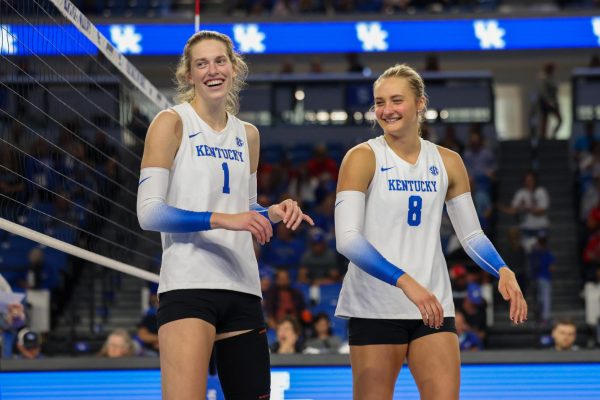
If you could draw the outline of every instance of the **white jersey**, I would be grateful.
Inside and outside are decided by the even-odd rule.
[[[422,285],[434,293],[443,307],[445,317],[455,316],[451,287],[446,262],[441,248],[440,228],[443,209],[448,186],[448,176],[441,157],[435,144],[420,138],[421,148],[417,161],[414,165],[403,160],[389,148],[382,135],[367,142],[375,153],[376,169],[366,194],[365,217],[363,235],[388,261],[402,269]],[[336,311],[336,316],[347,317],[391,319],[422,319],[420,311],[407,297],[402,290],[372,276],[350,262],[345,276]]]
[[[246,132],[242,122],[229,113],[226,127],[220,132],[216,132],[201,119],[189,103],[182,103],[172,108],[180,115],[183,126],[181,143],[170,171],[170,180],[166,201],[168,205],[182,209],[201,212],[206,211],[229,213],[249,212],[249,193],[250,163]],[[217,229],[207,231],[184,233],[161,233],[163,250],[158,293],[177,289],[226,289],[261,296],[258,268],[250,232]]]

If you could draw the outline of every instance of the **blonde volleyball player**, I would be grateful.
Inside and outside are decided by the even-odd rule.
[[[507,267],[493,246],[481,230],[471,197],[468,178],[463,162],[457,153],[422,139],[419,134],[420,119],[426,108],[427,102],[423,79],[408,65],[397,65],[385,71],[374,83],[375,116],[384,134],[359,145],[349,151],[342,162],[338,183],[335,213],[335,228],[338,251],[350,260],[335,315],[349,318],[349,337],[355,399],[366,400],[392,399],[396,380],[406,357],[422,399],[455,399],[459,398],[460,370],[459,346],[454,323],[454,310],[449,277],[440,242],[440,223],[445,202],[456,233],[469,256],[484,269],[499,278],[499,289],[504,299],[510,300],[510,319],[516,323],[522,323],[527,317],[527,306],[513,272]]]
[[[268,242],[272,235],[271,223],[284,222],[289,229],[295,230],[303,220],[313,225],[311,218],[303,213],[295,201],[289,199],[265,209],[257,204],[256,172],[259,159],[259,133],[255,127],[233,116],[238,107],[238,95],[247,73],[247,65],[234,51],[230,38],[217,32],[202,31],[193,35],[186,43],[176,74],[181,103],[158,114],[150,126],[146,138],[138,194],[138,218],[142,229],[161,232],[163,249],[159,288],[159,307],[157,313],[163,399],[205,399],[207,374],[210,356],[214,345],[220,382],[227,399],[268,399],[270,395],[270,370],[269,353],[261,304],[261,294],[257,262],[253,251],[252,236],[261,244]]]

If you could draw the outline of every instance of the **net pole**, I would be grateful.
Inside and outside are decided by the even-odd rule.
[[[93,263],[101,265],[129,275],[153,282],[158,283],[159,277],[157,274],[129,265],[70,244],[36,231],[2,218],[0,218],[0,229],[4,230],[55,249],[83,259]]]
[[[200,29],[200,0],[195,0],[195,32],[198,32]]]

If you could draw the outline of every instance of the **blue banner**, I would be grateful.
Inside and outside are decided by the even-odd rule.
[[[525,18],[419,21],[367,22],[292,22],[228,24],[205,24],[202,28],[221,32],[231,36],[240,52],[267,54],[371,52],[522,50],[531,49],[600,48],[600,16],[581,17]],[[56,55],[96,54],[97,50],[72,26],[60,26],[0,25],[0,54],[25,54]],[[108,38],[112,44],[124,54],[145,55],[178,55],[194,29],[191,24],[128,24],[124,25],[99,25],[98,30]]]
[[[463,365],[461,369],[461,400],[499,400],[503,399],[520,400],[540,399],[547,400],[562,400],[566,399],[595,400],[600,399],[600,364],[545,364]],[[5,400],[104,400],[109,399],[150,400],[161,400],[160,370],[120,370],[116,371],[57,371],[35,372],[0,372],[0,399]],[[323,366],[319,367],[273,367],[271,373],[271,400],[346,400],[352,398],[352,374],[349,366]],[[407,368],[403,368],[396,384],[394,400],[419,400],[419,395],[415,383]],[[223,400],[223,396],[217,377],[209,377],[206,398],[212,400]]]

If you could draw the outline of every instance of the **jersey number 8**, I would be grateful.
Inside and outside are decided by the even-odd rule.
[[[420,225],[421,220],[422,198],[419,196],[414,195],[409,197],[408,201],[409,203],[408,208],[408,212],[407,221],[409,226],[416,226]]]

